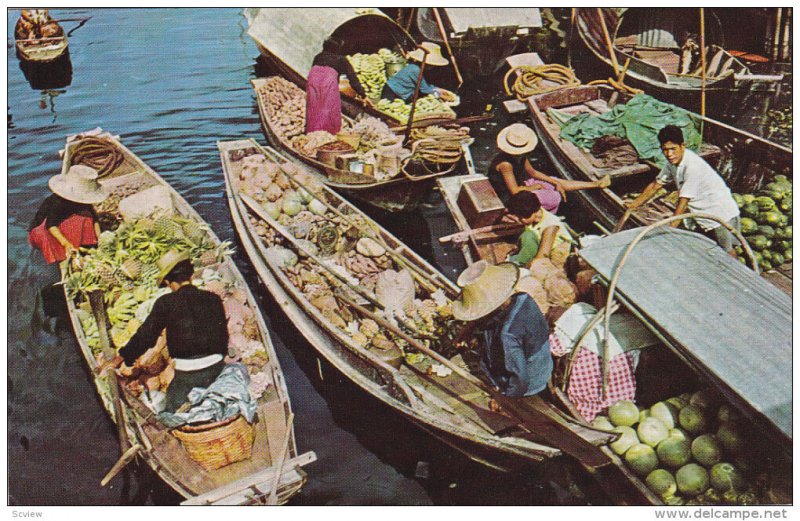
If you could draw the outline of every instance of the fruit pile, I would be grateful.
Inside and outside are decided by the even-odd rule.
[[[426,117],[436,117],[454,119],[457,115],[446,103],[432,95],[428,95],[417,100],[417,104],[415,110],[415,119]],[[376,108],[382,112],[390,115],[402,123],[406,123],[410,114],[411,106],[400,99],[396,99],[392,101],[382,99],[376,104]]]
[[[764,463],[764,458],[754,458],[755,434],[749,431],[737,411],[727,404],[712,390],[708,389],[673,397],[640,410],[632,401],[622,401],[610,406],[607,417],[599,416],[592,422],[593,426],[621,434],[610,447],[668,505],[704,505],[713,504],[746,505],[757,504],[764,495],[767,475],[755,466]]]
[[[792,183],[784,175],[779,175],[756,195],[748,194],[732,194],[740,209],[741,230],[752,250],[761,270],[766,271],[778,267],[786,262],[791,262],[793,257],[792,242]],[[743,262],[748,262],[742,247],[736,246],[737,257]]]
[[[380,53],[375,54],[369,54],[357,53],[346,57],[353,67],[363,88],[368,98],[375,99],[380,98],[382,90],[387,80],[385,69],[386,63]],[[381,49],[381,51],[389,51],[386,49]]]

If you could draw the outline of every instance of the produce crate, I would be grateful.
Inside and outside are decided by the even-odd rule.
[[[493,224],[503,213],[505,207],[500,200],[488,179],[480,179],[466,182],[462,185],[457,198],[457,203],[471,228],[477,228]]]

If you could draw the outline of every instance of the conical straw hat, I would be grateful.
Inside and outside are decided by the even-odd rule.
[[[497,145],[500,150],[512,155],[520,155],[533,151],[538,144],[538,137],[534,131],[526,125],[521,123],[515,123],[505,128],[498,133],[497,140]]]
[[[481,260],[469,266],[459,277],[457,282],[462,288],[462,292],[459,298],[452,303],[452,311],[455,318],[464,321],[472,321],[484,317],[502,305],[508,298],[514,294],[517,281],[519,277],[519,269],[515,264],[507,263],[492,265],[485,261]]]
[[[157,282],[159,285],[167,274],[179,263],[185,260],[189,260],[189,256],[187,252],[179,252],[175,249],[171,249],[155,262],[159,269],[159,273],[157,277]]]
[[[98,172],[93,168],[83,165],[74,165],[69,168],[66,174],[61,174],[54,176],[49,180],[48,184],[51,190],[58,195],[70,201],[87,204],[96,204],[101,202],[106,199],[108,195],[104,192],[97,180],[98,176]]]
[[[439,66],[444,66],[449,64],[448,60],[442,56],[441,47],[435,43],[429,42],[424,42],[419,45],[421,47],[428,51],[427,57],[425,60],[426,65]],[[424,50],[417,48],[407,54],[407,58],[422,62],[425,55]]]

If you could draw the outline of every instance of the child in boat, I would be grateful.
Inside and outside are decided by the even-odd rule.
[[[520,268],[510,262],[492,266],[484,259],[469,266],[459,277],[457,282],[462,288],[462,294],[452,305],[453,316],[457,319],[468,323],[457,338],[457,343],[469,338],[477,330],[483,332],[486,339],[486,350],[481,354],[480,366],[489,379],[504,395],[515,398],[536,395],[545,389],[553,369],[549,340],[549,328],[546,320],[536,303],[527,293],[519,292],[516,287],[520,274]],[[491,403],[492,408],[497,409],[497,403]]]
[[[420,71],[420,63],[424,61],[426,65],[437,66],[444,66],[449,64],[448,60],[442,56],[440,46],[429,42],[423,42],[419,48],[408,53],[407,57],[410,61],[405,67],[389,78],[384,86],[381,97],[390,101],[400,98],[408,104],[412,101]],[[419,96],[435,95],[437,98],[442,96],[443,90],[428,83],[423,77],[420,85]],[[428,50],[427,56],[422,48]]]
[[[48,264],[62,261],[74,254],[80,247],[96,245],[100,232],[97,215],[92,205],[98,204],[108,197],[97,181],[98,173],[93,168],[82,165],[72,165],[66,173],[51,177],[48,184],[53,193],[42,203],[29,228],[28,240],[30,244],[41,252]]]
[[[527,269],[535,259],[548,258],[556,267],[563,268],[569,255],[572,243],[572,238],[565,224],[555,215],[545,209],[539,200],[538,194],[527,191],[520,191],[513,195],[507,205],[509,213],[526,226],[519,239],[519,248],[516,254],[509,256],[508,260]]]
[[[529,191],[537,194],[542,205],[548,212],[556,213],[561,202],[566,200],[566,192],[570,191],[597,188],[607,188],[610,184],[610,178],[606,176],[595,182],[559,179],[548,176],[534,168],[527,156],[538,145],[538,138],[533,130],[520,122],[509,126],[499,132],[497,136],[497,146],[500,151],[491,162],[488,176],[499,194],[507,193],[511,196],[521,191]],[[502,184],[497,182],[499,176],[503,180]]]
[[[308,76],[306,93],[306,133],[323,130],[335,135],[341,130],[342,117],[341,110],[341,95],[339,89],[339,78],[341,74],[346,75],[351,86],[366,104],[366,95],[354,69],[347,59],[338,52],[341,48],[341,41],[329,38],[324,42],[322,51],[314,57],[313,64]]]

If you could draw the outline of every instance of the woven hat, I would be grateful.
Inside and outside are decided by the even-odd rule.
[[[189,260],[189,256],[187,252],[179,252],[175,249],[171,249],[160,258],[157,260],[156,264],[159,270],[157,278],[157,283],[160,284],[163,280],[177,264],[185,260]]]
[[[444,66],[449,64],[448,60],[442,56],[441,47],[435,43],[429,42],[424,42],[419,45],[421,47],[428,51],[427,57],[425,60],[426,65],[439,66]],[[425,57],[425,52],[421,49],[417,48],[407,54],[407,58],[422,62]]]
[[[83,165],[74,165],[69,168],[66,174],[59,174],[50,178],[48,184],[51,190],[56,194],[70,201],[87,204],[96,204],[101,202],[107,198],[108,194],[105,193],[97,180],[98,176],[98,172],[93,168]]]
[[[502,151],[512,155],[519,155],[533,151],[538,144],[538,137],[534,131],[526,125],[521,123],[515,123],[505,128],[498,133],[497,138],[497,146]]]
[[[463,289],[460,297],[452,303],[452,311],[455,318],[462,321],[472,321],[484,317],[498,308],[511,296],[515,293],[515,289],[519,276],[519,268],[515,264],[507,263],[492,265],[485,260],[481,260],[471,265],[459,276],[457,283]]]

